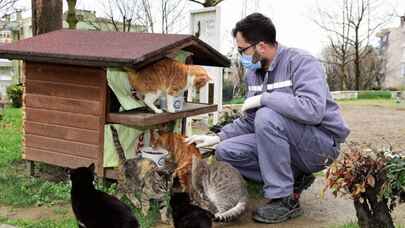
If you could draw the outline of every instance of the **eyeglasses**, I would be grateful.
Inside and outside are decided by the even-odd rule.
[[[238,46],[238,51],[241,56],[247,49],[248,49],[258,44],[260,42],[257,42],[253,43],[253,44],[249,46],[244,48],[239,48]]]

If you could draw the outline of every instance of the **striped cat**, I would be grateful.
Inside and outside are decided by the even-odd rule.
[[[114,146],[118,155],[119,160],[118,169],[118,189],[120,193],[125,194],[134,206],[142,209],[142,213],[146,216],[150,207],[150,199],[157,200],[161,205],[160,209],[161,220],[166,223],[172,224],[171,214],[169,214],[168,209],[169,203],[167,199],[171,186],[171,173],[167,170],[159,169],[155,163],[148,159],[144,159],[139,155],[131,159],[126,159],[124,151],[121,145],[117,131],[114,126],[110,125]]]
[[[248,194],[245,181],[244,180],[238,171],[229,164],[221,161],[214,161],[210,164],[206,161],[193,156],[192,160],[191,183],[190,195],[194,203],[198,206],[208,211],[214,215],[216,221],[227,222],[240,217],[246,208],[248,200]]]
[[[164,59],[137,71],[131,68],[124,68],[128,73],[129,82],[136,91],[144,96],[143,100],[146,106],[150,108],[156,113],[162,113],[163,111],[155,106],[154,102],[162,95],[166,96],[168,112],[175,112],[173,105],[175,96],[179,96],[185,91],[190,88],[194,88],[199,89],[205,85],[210,79],[207,72],[203,67],[195,65],[187,65],[168,58]]]

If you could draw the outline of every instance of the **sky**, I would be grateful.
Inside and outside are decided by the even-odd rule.
[[[337,6],[339,0],[224,0],[219,6],[222,14],[221,23],[221,46],[220,50],[224,55],[233,47],[233,42],[231,31],[237,21],[249,14],[253,12],[260,12],[271,18],[276,27],[277,33],[277,40],[284,45],[291,47],[302,48],[318,56],[323,48],[327,43],[327,35],[312,21],[318,6],[324,9],[331,9]],[[384,0],[379,10],[381,12],[390,12],[395,10],[396,14],[405,15],[405,0]],[[103,0],[78,0],[76,7],[80,9],[95,10],[98,16],[103,16],[103,9],[100,3]],[[182,19],[188,23],[189,18],[189,10],[194,10],[203,7],[193,3],[188,3]],[[31,0],[20,0],[18,6],[27,9],[25,16],[29,16],[30,10]],[[393,17],[391,23],[386,24],[386,27],[399,27],[399,17]],[[189,33],[190,29],[187,23],[179,33]],[[68,9],[64,0],[64,10]],[[160,2],[157,0],[151,0],[152,2]]]

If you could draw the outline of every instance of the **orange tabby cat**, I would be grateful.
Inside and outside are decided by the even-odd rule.
[[[189,175],[191,171],[192,163],[192,159],[193,155],[197,158],[201,159],[202,157],[198,149],[195,145],[184,142],[185,138],[181,135],[170,132],[159,131],[157,132],[153,132],[151,139],[151,143],[153,147],[160,147],[166,149],[170,155],[169,159],[175,162],[177,167],[175,170],[173,175],[178,177],[183,190],[189,191]]]
[[[151,65],[136,71],[130,68],[125,68],[128,72],[128,78],[130,83],[135,90],[144,96],[143,101],[149,107],[156,113],[162,113],[163,111],[155,106],[154,103],[161,95],[165,95],[167,102],[168,112],[175,112],[173,105],[174,97],[182,94],[186,90],[193,87],[199,89],[205,85],[210,79],[207,72],[203,67],[195,65],[187,65],[168,58],[166,58]]]

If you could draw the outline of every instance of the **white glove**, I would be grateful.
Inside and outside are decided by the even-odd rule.
[[[250,97],[246,99],[242,106],[240,111],[242,116],[244,116],[246,115],[246,111],[250,109],[256,108],[261,106],[261,99],[262,95],[258,95],[256,96]]]
[[[210,146],[216,144],[220,142],[220,137],[218,136],[199,135],[198,135],[194,135],[189,138],[188,138],[184,141],[189,144],[196,143],[197,148]]]

